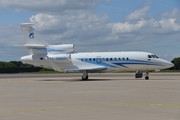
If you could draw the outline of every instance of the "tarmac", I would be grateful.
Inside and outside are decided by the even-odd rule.
[[[180,73],[149,73],[150,80],[145,80],[144,78],[138,79],[134,79],[135,73],[105,73],[97,74],[99,73],[89,74],[89,80],[83,82],[80,78],[82,74],[78,73],[68,73],[64,74],[60,73],[61,74],[0,74],[0,120],[180,120]]]

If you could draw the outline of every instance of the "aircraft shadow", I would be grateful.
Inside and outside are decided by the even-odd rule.
[[[59,81],[63,82],[61,81],[66,82],[83,82],[98,81],[152,81],[156,80],[154,81],[168,80],[174,80],[172,79],[167,79],[169,78],[165,79],[166,78],[158,79],[153,79],[153,78],[148,80],[142,79],[126,79],[122,78],[124,79],[90,79],[86,80],[78,79],[50,79],[36,80],[39,81],[44,82],[42,81],[47,82],[59,82],[57,81],[61,82]]]
[[[113,81],[113,79],[90,79],[86,80],[78,79],[64,79],[66,80],[60,79],[46,79],[42,80],[36,80],[39,81],[44,81],[49,82],[47,81],[51,82],[55,81],[53,82],[57,81],[70,82],[82,82],[95,81]]]

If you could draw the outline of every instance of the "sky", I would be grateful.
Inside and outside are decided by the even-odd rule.
[[[28,50],[24,50],[16,45],[22,45],[26,43],[19,25],[21,23],[25,23],[29,22],[34,23],[34,27],[43,39],[50,44],[75,44],[75,52],[99,52],[106,51],[110,52],[117,51],[144,51],[153,53],[162,58],[170,61],[177,57],[180,57],[180,0],[43,0],[39,1],[35,0],[0,0],[0,61],[19,61],[21,56],[29,55]]]

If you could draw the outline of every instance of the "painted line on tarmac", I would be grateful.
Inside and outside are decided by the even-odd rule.
[[[36,82],[36,80],[9,80],[8,83],[29,83]]]
[[[67,111],[74,110],[89,109],[107,109],[118,108],[123,107],[128,105],[103,105],[101,106],[83,106],[71,107],[67,107],[57,108],[59,107],[55,108],[51,108],[35,109],[20,110],[4,111],[0,111],[0,115],[10,115],[15,114],[30,113],[36,113],[43,112],[58,111],[65,111],[69,110]]]
[[[134,102],[126,100],[120,100],[121,103],[126,103],[127,105],[138,106],[143,106],[156,107],[162,107],[171,108],[175,108],[180,109],[180,105],[167,104],[157,103],[153,103],[139,102]]]
[[[126,100],[120,100],[119,102],[124,104],[110,105],[105,105],[89,106],[88,105],[86,106],[69,107],[64,107],[50,108],[34,109],[28,109],[20,110],[4,111],[0,111],[0,115],[9,115],[14,114],[31,113],[46,112],[55,111],[66,111],[73,110],[90,109],[112,109],[124,107],[141,106],[157,107],[161,107],[172,108],[180,109],[180,105],[167,104],[163,104],[157,103],[158,104],[153,103],[139,102],[134,102]]]

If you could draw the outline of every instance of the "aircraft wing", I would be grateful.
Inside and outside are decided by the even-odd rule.
[[[60,67],[62,66],[59,66],[55,63],[47,56],[46,57],[46,58],[51,66],[55,71],[63,71],[61,70],[66,71],[85,71],[83,70],[90,71],[98,71],[107,70],[107,67],[96,67],[82,68],[68,69],[64,69]]]
[[[106,67],[90,67],[92,68],[87,68],[73,69],[69,69],[66,71],[85,71],[83,70],[90,71],[101,71],[109,69]]]

